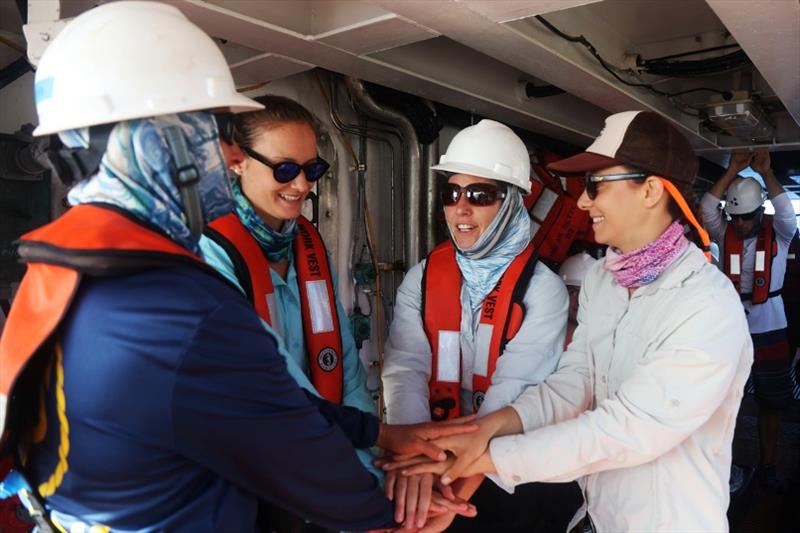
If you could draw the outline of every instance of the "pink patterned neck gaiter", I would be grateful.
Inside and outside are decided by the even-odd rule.
[[[684,236],[683,226],[679,220],[675,220],[658,239],[640,248],[624,254],[609,246],[603,267],[612,274],[619,285],[626,288],[637,288],[655,281],[661,273],[679,257],[690,243]]]

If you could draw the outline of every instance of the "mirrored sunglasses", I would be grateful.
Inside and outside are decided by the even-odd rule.
[[[319,157],[315,160],[302,165],[292,161],[285,161],[277,163],[272,162],[262,155],[247,147],[242,147],[243,152],[260,163],[272,169],[274,178],[281,183],[287,183],[293,180],[303,171],[307,181],[314,182],[318,180],[327,172],[330,167],[329,163],[323,159]]]
[[[497,200],[506,198],[507,192],[505,189],[501,190],[496,186],[486,183],[475,183],[462,187],[453,183],[447,183],[442,188],[441,193],[441,201],[444,206],[452,206],[457,204],[462,194],[463,193],[470,204],[474,206],[486,206],[493,205]]]

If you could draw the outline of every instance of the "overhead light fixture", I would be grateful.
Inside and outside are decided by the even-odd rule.
[[[735,91],[731,100],[726,100],[719,95],[713,95],[705,109],[709,122],[731,136],[750,141],[767,141],[773,138],[774,129],[766,114],[747,91]]]

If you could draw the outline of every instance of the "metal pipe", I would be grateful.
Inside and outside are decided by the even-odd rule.
[[[369,94],[361,81],[347,76],[345,82],[358,107],[371,117],[381,121],[388,122],[396,126],[407,143],[404,152],[404,248],[403,252],[405,270],[418,263],[421,256],[420,234],[418,230],[417,223],[420,218],[421,202],[421,151],[413,125],[404,115],[396,111],[378,105]]]
[[[390,263],[394,263],[397,258],[395,235],[396,224],[395,219],[395,200],[396,180],[395,149],[394,144],[390,138],[374,132],[388,134],[399,142],[401,153],[405,149],[402,138],[398,132],[382,128],[368,127],[364,123],[354,124],[346,124],[336,112],[337,104],[337,89],[331,78],[330,91],[331,104],[330,108],[330,117],[336,128],[345,133],[357,135],[361,138],[368,138],[385,144],[389,147],[390,153],[390,228],[389,234],[390,238],[389,248],[391,256]],[[393,289],[396,289],[396,276],[392,271],[392,281]],[[363,194],[366,195],[366,182],[362,183],[364,190]],[[366,165],[366,160],[360,160],[359,164]]]
[[[436,227],[435,216],[435,211],[439,185],[439,181],[437,178],[436,171],[431,170],[431,166],[438,164],[439,156],[439,142],[438,137],[433,141],[424,147],[424,162],[422,175],[423,179],[422,187],[424,195],[422,209],[421,227],[423,254],[426,256],[432,251],[436,244],[436,238],[435,231]]]

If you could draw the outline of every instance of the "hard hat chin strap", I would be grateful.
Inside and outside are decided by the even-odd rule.
[[[191,233],[195,238],[199,238],[203,231],[205,225],[199,188],[200,175],[190,153],[183,131],[178,126],[171,126],[164,129],[165,136],[177,168],[172,177],[174,183],[178,188],[182,200],[184,213]]]
[[[50,136],[50,145],[44,150],[42,154],[51,169],[65,185],[69,186],[78,181],[95,174],[99,168],[102,158],[106,151],[109,137],[115,123],[89,127],[89,147],[68,148],[61,141],[57,134]]]

